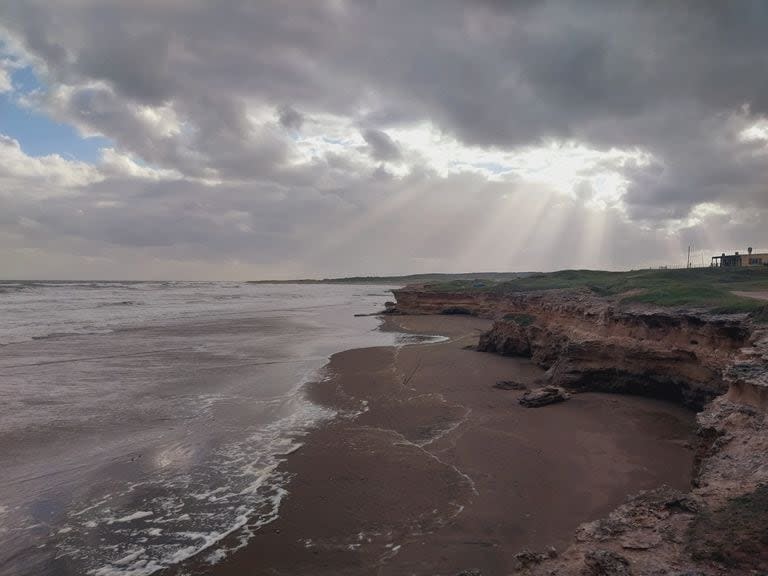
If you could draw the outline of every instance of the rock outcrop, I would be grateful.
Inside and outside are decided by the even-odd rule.
[[[544,386],[527,392],[518,400],[520,404],[526,407],[540,407],[565,401],[571,396],[562,388],[555,386]]]
[[[750,332],[744,321],[744,315],[718,316],[695,311],[653,309],[645,307],[625,308],[610,300],[600,298],[588,291],[555,290],[516,294],[474,293],[449,294],[412,287],[394,291],[400,313],[435,314],[458,308],[467,313],[494,319],[493,328],[481,337],[477,350],[502,354],[527,357],[548,370],[547,383],[569,389],[633,393],[665,398],[683,403],[697,410],[728,389],[722,374],[742,348],[748,344]]]
[[[693,488],[687,494],[664,487],[634,496],[605,518],[580,526],[571,545],[555,557],[541,553],[527,553],[534,561],[521,563],[513,573],[535,576],[582,575],[687,576],[768,575],[768,327],[753,326],[745,316],[718,316],[695,311],[620,307],[616,303],[585,292],[553,291],[504,295],[483,293],[454,294],[432,293],[417,287],[395,291],[399,310],[404,313],[439,313],[448,306],[459,306],[476,315],[494,319],[493,328],[481,337],[478,350],[529,357],[547,369],[547,384],[575,391],[593,390],[645,394],[672,399],[699,411]]]
[[[635,495],[605,518],[582,525],[577,531],[574,542],[556,558],[516,572],[533,576],[558,576],[600,573],[642,576],[678,576],[689,575],[710,576],[766,574],[768,569],[768,423],[765,412],[719,397],[698,416],[701,453],[691,492],[685,493],[665,487]],[[628,570],[624,572],[595,572],[595,557],[622,559],[627,563],[614,564],[614,570]]]

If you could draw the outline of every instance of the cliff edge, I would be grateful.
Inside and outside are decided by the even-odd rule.
[[[697,411],[696,461],[691,490],[685,494],[664,487],[634,496],[604,519],[580,526],[571,545],[559,555],[530,552],[520,553],[516,574],[602,576],[617,575],[682,575],[768,574],[768,327],[755,322],[748,313],[717,313],[705,309],[657,306],[601,295],[587,288],[522,291],[510,293],[488,290],[434,290],[427,286],[412,286],[394,291],[397,312],[405,314],[471,314],[495,320],[490,331],[480,336],[478,351],[528,357],[547,370],[543,384],[560,386],[574,392],[595,391],[650,395],[681,403]]]

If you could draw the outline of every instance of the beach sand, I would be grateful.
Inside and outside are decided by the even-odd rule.
[[[525,549],[563,548],[580,523],[603,516],[633,492],[666,484],[683,490],[689,486],[693,455],[687,444],[693,432],[693,414],[677,406],[646,398],[588,393],[576,395],[567,402],[536,409],[524,408],[517,403],[521,392],[493,389],[495,381],[507,379],[530,383],[543,373],[529,361],[476,352],[470,348],[490,322],[463,316],[388,317],[384,326],[416,333],[448,335],[448,342],[353,350],[334,355],[326,369],[328,378],[308,387],[312,400],[339,410],[342,416],[310,433],[299,450],[287,458],[281,468],[292,476],[278,519],[256,531],[248,545],[213,567],[197,561],[181,567],[178,573],[206,573],[224,576],[273,575],[455,575],[466,569],[479,569],[484,576],[505,575],[513,568],[515,554]]]

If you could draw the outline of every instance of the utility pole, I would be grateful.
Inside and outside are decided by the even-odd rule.
[[[691,247],[689,244],[688,249],[687,264],[687,268],[689,268],[691,267],[690,256],[691,251]]]

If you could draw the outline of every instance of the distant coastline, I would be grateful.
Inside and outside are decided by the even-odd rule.
[[[403,285],[430,282],[440,282],[482,280],[497,282],[503,282],[536,274],[536,272],[478,272],[474,273],[435,273],[388,276],[361,276],[315,279],[308,278],[302,279],[288,279],[254,280],[246,281],[250,284],[398,284]]]

